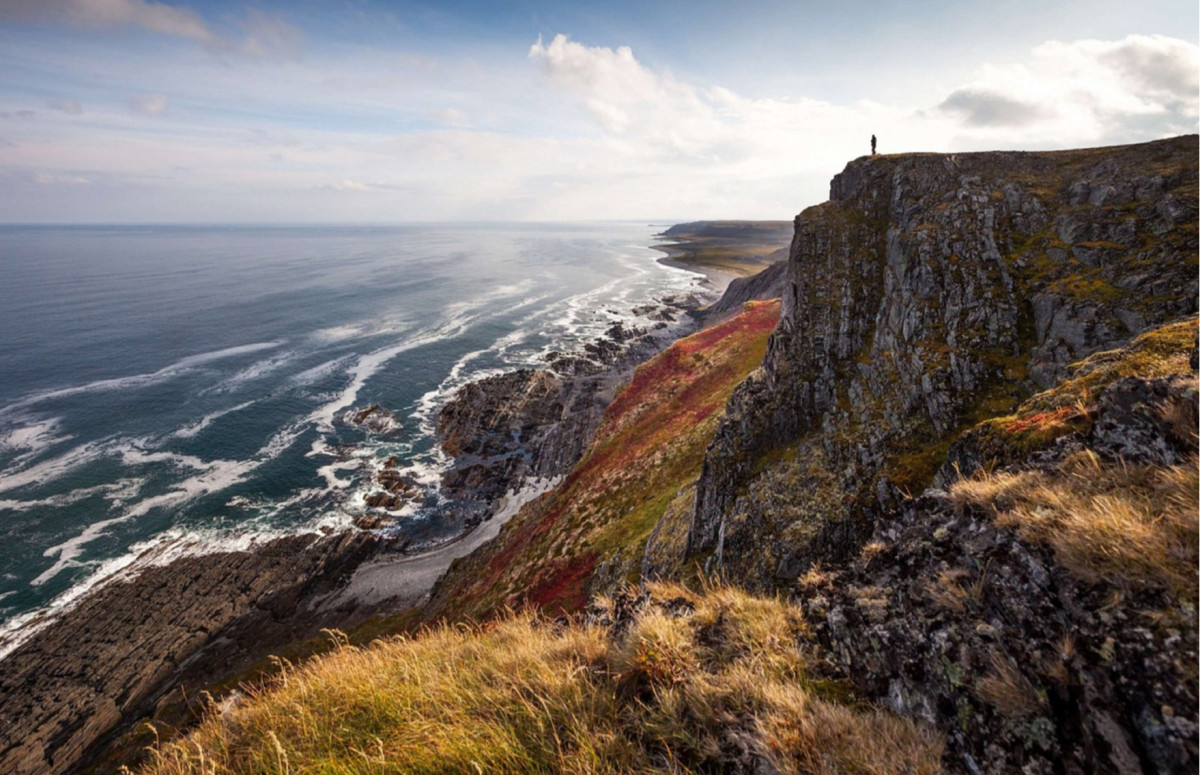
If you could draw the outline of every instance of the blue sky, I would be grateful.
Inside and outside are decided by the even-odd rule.
[[[879,135],[881,152],[1059,148],[1132,142],[1197,131],[1200,13],[1194,0],[1183,2],[784,2],[371,2],[364,0],[157,2],[150,0],[0,0],[0,222],[382,222],[444,220],[786,218],[826,197],[829,178]]]

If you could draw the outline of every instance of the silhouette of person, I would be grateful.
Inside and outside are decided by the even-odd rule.
[[[876,136],[873,134],[871,137],[871,156],[876,155]]]

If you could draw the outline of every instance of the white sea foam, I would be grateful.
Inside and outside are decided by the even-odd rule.
[[[129,478],[112,483],[79,489],[45,498],[25,501],[8,499],[0,499],[0,510],[26,511],[37,508],[62,508],[82,500],[100,495],[111,502],[122,502],[136,496],[138,490],[144,483],[144,479]]]
[[[346,340],[362,336],[365,331],[365,327],[361,324],[350,324],[331,327],[314,331],[309,335],[311,338],[321,342],[333,342]]]
[[[63,475],[103,456],[109,444],[105,442],[93,442],[78,446],[56,457],[33,464],[23,468],[10,468],[0,473],[0,492],[6,491],[59,478]]]
[[[75,436],[60,432],[62,418],[19,418],[14,421],[7,432],[0,436],[0,451],[14,452],[18,453],[9,460],[6,471],[14,471],[22,469],[35,460],[51,447],[70,441]]]
[[[288,351],[278,355],[256,362],[212,386],[200,391],[199,395],[217,394],[232,392],[245,384],[259,379],[279,369],[297,358],[297,353],[293,351]]]
[[[141,387],[174,377],[203,364],[218,360],[282,346],[282,342],[275,341],[242,345],[190,356],[181,359],[154,372],[99,380],[81,385],[42,391],[25,397],[0,409],[0,417],[12,414],[17,411],[48,400],[86,393]]]
[[[290,377],[288,381],[294,385],[307,385],[324,378],[342,368],[346,362],[350,360],[352,356],[343,356],[317,365]]]
[[[461,335],[475,319],[464,313],[435,329],[413,337],[398,344],[376,350],[358,357],[347,369],[351,381],[334,399],[312,412],[307,419],[323,432],[331,432],[334,419],[338,413],[354,404],[360,391],[368,379],[375,374],[388,362],[401,353]]]
[[[199,420],[183,427],[174,432],[174,437],[185,438],[191,438],[197,435],[212,424],[216,420],[227,415],[247,408],[257,403],[256,399],[242,403],[235,406],[216,411],[204,416]]]
[[[168,464],[178,469],[191,469],[197,473],[173,483],[168,491],[128,504],[124,501],[114,501],[114,508],[120,507],[120,513],[113,517],[90,524],[81,533],[45,550],[42,555],[48,558],[58,556],[54,564],[31,582],[34,587],[43,584],[68,568],[79,566],[77,559],[87,544],[107,534],[109,527],[142,517],[155,508],[174,507],[207,495],[225,490],[241,482],[253,471],[266,462],[276,457],[294,442],[299,433],[294,427],[275,434],[251,459],[206,461],[197,457],[166,451],[147,451],[134,442],[123,442],[113,447],[125,466],[132,467],[158,463]]]
[[[59,434],[62,418],[52,417],[53,418],[31,419],[25,424],[18,424],[6,433],[0,436],[0,450],[21,451],[26,450],[36,452],[72,437]]]

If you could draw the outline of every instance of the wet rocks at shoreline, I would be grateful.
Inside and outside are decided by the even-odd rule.
[[[576,353],[551,352],[545,356],[546,368],[526,368],[487,377],[462,386],[438,414],[437,428],[444,451],[456,460],[442,476],[442,495],[475,509],[474,520],[488,517],[500,498],[529,478],[549,478],[566,474],[581,457],[618,387],[629,378],[635,367],[696,327],[692,313],[701,300],[691,293],[682,297],[671,296],[633,310],[652,325],[630,326],[618,321]]]
[[[357,567],[379,551],[383,541],[369,533],[353,532],[321,537],[310,535],[287,536],[243,550],[180,557],[169,564],[146,567],[130,581],[113,581],[90,593],[85,603],[51,622],[5,658],[0,684],[0,772],[16,775],[68,772],[97,754],[101,746],[130,722],[155,710],[177,686],[196,691],[295,641],[317,635],[323,626],[341,627],[371,611],[321,610],[321,599],[345,583]]]
[[[391,411],[376,403],[365,407],[356,407],[344,412],[340,419],[343,423],[349,426],[358,428],[366,432],[377,435],[390,435],[398,433],[402,428],[402,424]]]

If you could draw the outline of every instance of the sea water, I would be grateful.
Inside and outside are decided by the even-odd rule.
[[[547,353],[573,350],[619,321],[643,325],[633,310],[660,297],[698,290],[698,275],[657,264],[651,224],[534,224],[358,227],[0,227],[0,648],[28,621],[69,603],[91,584],[119,573],[138,556],[165,561],[178,554],[242,545],[281,533],[338,528],[366,510],[362,499],[381,460],[391,458],[427,492],[400,511],[393,528],[420,543],[434,543],[461,529],[436,508],[436,483],[447,462],[434,441],[437,410],[457,387],[480,376],[517,367],[544,365]],[[391,412],[395,422],[370,432],[345,421],[348,414],[374,403]]]

